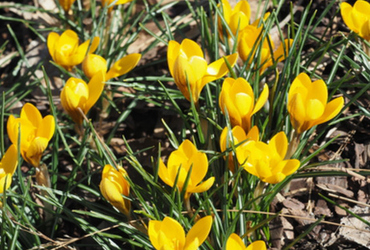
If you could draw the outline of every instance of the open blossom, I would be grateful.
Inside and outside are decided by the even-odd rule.
[[[81,79],[72,77],[68,79],[64,87],[61,92],[60,96],[62,105],[64,109],[71,117],[76,124],[81,125],[83,121],[83,118],[79,110],[80,108],[86,115],[91,108],[95,103],[96,103],[100,96],[104,88],[105,74],[101,72],[99,72],[92,77],[88,84]]]
[[[111,165],[108,164],[104,166],[102,174],[102,178],[101,182],[99,186],[102,194],[106,200],[107,200],[115,207],[121,212],[127,216],[130,212],[131,202],[127,199],[122,196],[129,197],[130,191],[130,183],[126,180],[127,172],[119,165],[117,170]]]
[[[88,78],[92,78],[95,74],[101,71],[105,74],[105,80],[108,81],[108,80],[125,74],[132,70],[138,63],[142,54],[134,53],[126,56],[120,59],[116,62],[113,65],[108,71],[107,64],[106,60],[102,57],[98,55],[94,54],[88,54],[82,64],[82,68],[85,74]]]
[[[55,120],[52,115],[48,115],[43,118],[40,112],[36,107],[29,103],[26,103],[23,107],[19,118],[16,118],[12,115],[10,115],[7,124],[7,130],[9,138],[13,144],[17,145],[20,135],[20,152],[24,160],[29,163],[35,167],[39,167],[41,157],[54,133],[55,129]]]
[[[182,191],[186,180],[189,173],[190,173],[186,189],[185,196],[185,200],[189,199],[191,193],[198,193],[203,192],[207,190],[213,185],[215,178],[211,177],[205,181],[202,182],[207,173],[208,169],[208,160],[206,154],[198,151],[191,141],[185,140],[179,147],[179,148],[171,153],[168,160],[167,168],[160,158],[159,165],[159,169],[158,174],[162,181],[168,185],[172,187],[175,185],[176,177],[177,179],[176,185],[180,192]]]
[[[297,133],[300,134],[316,125],[326,122],[335,117],[340,111],[344,105],[344,101],[343,97],[336,98],[328,103],[328,92],[326,84],[323,80],[317,80],[313,82],[306,73],[300,73],[294,80],[288,92],[288,101],[287,106],[291,122]]]
[[[231,32],[232,32],[233,36],[236,36],[238,30],[242,30],[250,24],[251,11],[250,6],[247,0],[242,0],[237,2],[233,9],[231,6],[228,0],[222,0],[220,4],[218,4],[218,8],[222,8],[223,17],[226,23],[229,27]],[[218,31],[222,37],[223,31],[223,25],[221,19],[219,19],[218,22]],[[226,31],[229,37],[231,35],[229,34],[226,29]]]
[[[162,221],[153,220],[149,221],[148,232],[149,238],[154,248],[158,250],[196,250],[206,239],[211,229],[212,223],[213,221],[212,216],[206,216],[197,221],[194,225],[189,231],[186,236],[183,228],[180,223],[173,219],[169,217],[165,217]]]
[[[255,99],[254,92],[249,83],[245,79],[241,78],[234,79],[232,78],[226,78],[223,83],[221,91],[219,97],[219,103],[222,113],[229,116],[232,127],[239,125],[246,131],[249,131],[251,124],[251,117],[257,112],[261,109],[266,102],[268,98],[269,92],[267,84],[265,84],[263,90],[260,95],[256,102]]]
[[[14,173],[18,164],[18,152],[16,147],[13,143],[5,153],[2,158],[0,162],[0,194],[1,194],[10,187],[12,180],[12,176]]]
[[[260,67],[259,71],[262,72],[267,68],[273,65],[274,61],[277,62],[284,60],[293,41],[292,39],[287,39],[282,43],[279,46],[275,51],[271,52],[271,48],[276,48],[271,38],[267,39],[267,38],[262,39],[263,26],[257,27],[257,25],[250,25],[240,31],[240,37],[238,45],[238,50],[240,58],[250,66],[254,60],[255,61],[257,56],[255,52],[259,51],[259,58],[261,67]]]
[[[353,6],[346,2],[341,2],[340,7],[341,15],[345,24],[349,27],[349,29],[358,34],[358,35],[366,40],[370,41],[370,3],[362,0],[357,0]]]
[[[250,141],[259,141],[259,130],[257,126],[253,126],[249,131],[247,135],[245,131],[242,127],[241,127],[237,125],[231,129],[231,132],[226,126],[223,130],[220,137],[220,144],[221,152],[225,152],[229,149],[233,149],[228,155],[227,157],[228,163],[228,167],[234,174],[235,170],[235,165],[238,164],[234,162],[234,150],[239,144],[243,143],[247,143]]]
[[[246,247],[243,241],[237,234],[233,233],[229,236],[229,237],[226,243],[226,250],[266,250],[266,245],[264,241],[260,240],[255,241]]]
[[[222,77],[229,72],[225,59],[227,60],[232,67],[234,66],[238,57],[237,53],[222,58],[208,65],[204,57],[203,52],[197,43],[188,39],[184,39],[181,44],[173,40],[169,42],[167,57],[170,72],[176,84],[186,99],[190,101],[190,93],[194,103],[198,103],[201,91],[206,84]],[[188,83],[190,87],[190,92],[188,87]]]
[[[55,32],[50,32],[47,39],[47,46],[50,54],[54,62],[66,69],[66,70],[71,71],[73,67],[83,62],[87,52],[90,44],[90,39],[79,45],[79,39],[77,35],[74,31],[70,30],[66,30],[60,35]],[[94,37],[90,47],[89,52],[92,53],[97,49],[100,40],[99,37]]]
[[[284,132],[280,132],[272,138],[268,144],[261,141],[250,141],[236,148],[236,153],[239,164],[248,172],[253,175],[258,177],[261,181],[273,184],[283,181],[287,176],[292,174],[299,168],[300,164],[299,160],[293,159],[285,160],[288,147],[288,141]]]

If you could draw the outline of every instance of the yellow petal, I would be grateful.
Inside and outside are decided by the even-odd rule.
[[[294,173],[300,166],[300,161],[296,159],[290,159],[282,162],[283,166],[281,172],[286,176],[288,176]]]
[[[59,0],[59,2],[61,6],[64,10],[66,12],[68,12],[75,0]]]
[[[189,185],[186,191],[190,193],[199,193],[204,192],[210,189],[214,183],[215,179],[214,177],[210,177],[205,181],[198,185],[194,187],[195,186],[190,187]]]
[[[8,189],[10,187],[12,180],[12,176],[11,174],[7,174],[3,176],[1,176],[0,181],[0,194],[4,193],[4,191]]]
[[[100,38],[98,37],[94,37],[91,43],[88,53],[94,53],[98,47],[100,42]]]
[[[75,53],[75,51],[78,47],[79,39],[77,35],[74,31],[70,30],[66,30],[66,31],[62,33],[59,39],[57,40],[55,50],[55,57],[56,63],[57,63],[63,66],[66,65],[77,65],[78,63],[74,64],[74,63],[75,62],[71,61],[72,57]]]
[[[198,86],[197,82],[205,73],[207,64],[203,58],[197,57],[192,57],[193,61],[191,63],[185,55],[180,55],[177,59],[174,68],[174,74],[173,76],[176,84],[186,99],[190,101],[190,96],[188,88],[188,82],[191,89],[192,97],[195,103],[198,100],[200,92],[200,86]],[[198,70],[193,70],[197,67],[198,65]],[[193,63],[194,65],[190,64]]]
[[[10,115],[7,122],[7,133],[10,140],[13,144],[17,145],[18,143],[19,127],[19,123],[16,118],[12,115]]]
[[[29,121],[32,125],[33,126],[37,128],[41,122],[42,120],[42,116],[39,110],[33,105],[29,103],[26,103],[22,108],[20,116],[21,118]]]
[[[240,30],[244,29],[245,27],[249,25],[249,17],[244,13],[239,11],[233,14],[230,19],[229,26],[234,35],[236,35],[237,31]],[[240,1],[239,3],[241,3]]]
[[[148,232],[149,238],[151,243],[155,249],[161,249],[163,243],[159,242],[159,234],[161,227],[162,221],[150,220],[148,224]]]
[[[273,56],[274,56],[275,61],[279,62],[285,59],[288,54],[290,48],[293,42],[293,39],[285,39],[283,43],[280,43],[280,44],[277,50],[275,51]]]
[[[175,220],[169,217],[165,217],[162,221],[152,221],[154,220],[149,221],[148,232],[149,238],[154,248],[159,250],[164,248],[166,244],[169,245],[174,245],[175,249],[183,249],[185,244],[185,233],[181,225]]]
[[[368,21],[364,23],[364,24],[361,28],[361,29],[360,33],[363,38],[369,41],[370,39],[370,20],[368,20]]]
[[[268,86],[269,85],[265,84],[263,90],[258,99],[254,107],[252,114],[255,114],[257,112],[263,107],[267,100],[269,95],[269,91]]]
[[[174,78],[174,68],[178,55],[179,57],[180,48],[180,44],[177,42],[173,40],[169,41],[169,42],[167,54],[167,61],[170,73]]]
[[[287,151],[288,145],[288,140],[284,132],[282,131],[273,136],[268,144],[273,152],[276,152],[280,159],[279,159],[280,161],[284,159]]]
[[[49,141],[53,136],[55,131],[55,120],[53,116],[49,115],[48,115],[44,117],[39,126],[37,130],[36,136],[45,138]]]
[[[256,241],[250,244],[246,249],[247,250],[266,250],[266,245],[264,241],[260,240],[259,240],[257,241]]]
[[[345,2],[342,2],[340,5],[341,16],[342,16],[344,23],[348,26],[350,30],[355,31],[353,32],[358,33],[359,31],[357,26],[356,28],[353,22],[351,13],[352,11],[352,7],[349,3]]]
[[[194,225],[189,231],[186,237],[186,241],[184,249],[186,250],[190,250],[192,248],[188,247],[194,242],[196,242],[197,247],[194,249],[197,249],[206,239],[207,238],[212,226],[213,221],[212,216],[206,216],[197,221]]]
[[[324,114],[322,116],[315,124],[320,124],[328,121],[335,117],[340,112],[343,107],[344,103],[344,101],[343,97],[339,97],[331,101],[326,105]]]
[[[88,90],[89,96],[83,109],[84,113],[86,114],[97,101],[99,99],[104,88],[105,82],[105,74],[101,71],[99,72],[93,76],[89,82],[88,86]]]
[[[59,38],[60,37],[58,33],[54,32],[50,32],[47,38],[47,45],[49,52],[51,56],[54,61],[56,60],[55,58],[55,54],[56,44]]]
[[[180,48],[180,53],[188,58],[190,58],[194,56],[202,58],[204,58],[204,56],[203,52],[201,48],[197,43],[192,40],[188,39],[184,39],[181,43]]]
[[[138,63],[141,57],[141,54],[135,53],[128,55],[120,59],[116,62],[114,64],[109,70],[106,76],[106,80],[112,79],[113,78],[118,77],[127,73],[133,69]]]
[[[121,212],[126,215],[130,214],[129,213],[130,208],[128,205],[131,203],[126,203],[116,184],[108,179],[109,178],[103,178],[99,186],[102,194],[106,200],[107,200],[115,207]]]
[[[327,103],[328,93],[327,87],[326,83],[322,80],[317,80],[307,86],[307,99],[316,99],[324,105]]]
[[[203,87],[208,83],[212,81],[214,81],[222,77],[227,74],[229,70],[225,62],[226,59],[232,68],[235,64],[238,58],[238,53],[234,53],[234,54],[226,56],[225,58],[221,58],[210,64],[207,68],[207,72],[203,78],[202,80],[201,87]]]
[[[222,111],[226,116],[226,110],[229,115],[229,116],[232,126],[236,126],[237,125],[242,126],[242,118],[239,113],[239,111],[236,107],[234,103],[234,99],[235,99],[232,92],[231,91],[232,84],[236,81],[232,78],[226,78],[223,83],[222,86],[221,92],[219,98],[219,104]]]
[[[1,169],[7,174],[9,174],[13,175],[15,171],[18,164],[18,152],[16,146],[13,144],[12,144],[5,153],[2,158],[0,164]]]
[[[290,102],[288,104],[288,109],[290,116],[291,122],[293,126],[298,133],[302,133],[304,131],[308,129],[308,128],[303,127],[306,118],[306,114],[305,105],[302,99],[300,94],[295,94],[297,95],[294,95]]]
[[[226,243],[226,250],[245,250],[246,248],[243,241],[242,240],[237,234],[233,233],[229,236],[229,237]]]
[[[70,56],[69,60],[71,65],[77,65],[81,63],[82,63],[86,56],[88,51],[89,43],[90,45],[90,40],[85,41],[85,42],[78,46],[74,53]]]
[[[361,1],[356,1],[353,7],[351,12],[352,20],[354,27],[360,31],[363,25],[370,19],[369,15],[370,11],[370,5],[368,2],[359,0]]]
[[[234,8],[234,11],[237,12],[242,12],[245,16],[247,20],[247,21],[249,25],[249,21],[251,14],[251,9],[249,4],[247,0],[242,0],[238,2],[237,3]]]
[[[41,157],[43,153],[47,147],[48,143],[48,140],[45,138],[40,137],[36,137],[30,144],[29,147],[26,152],[25,156],[23,156],[26,161],[35,167],[37,167],[39,166]]]
[[[84,73],[89,79],[91,78],[100,71],[104,72],[105,74],[107,71],[107,65],[106,60],[102,57],[98,55],[94,54],[88,54],[85,58],[82,65],[82,70],[83,68]]]

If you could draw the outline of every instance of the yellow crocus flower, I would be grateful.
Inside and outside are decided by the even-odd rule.
[[[128,175],[124,168],[118,165],[118,170],[108,164],[104,166],[102,174],[102,179],[99,186],[102,194],[105,199],[111,203],[111,205],[118,209],[119,211],[128,216],[130,212],[131,202],[127,199],[122,196],[129,197],[130,193],[130,185],[126,178]]]
[[[250,6],[247,0],[242,0],[236,3],[236,4],[233,9],[227,0],[222,0],[222,11],[223,17],[225,21],[229,27],[234,37],[235,36],[236,36],[238,30],[242,30],[250,24],[251,11]],[[223,30],[223,25],[221,20],[219,17],[218,26],[218,30],[222,38]],[[221,3],[217,5],[219,6],[217,7],[221,9]],[[230,33],[229,35],[226,29],[226,31],[228,36],[230,36]]]
[[[19,118],[16,118],[12,115],[10,115],[7,124],[7,130],[9,138],[13,144],[18,145],[19,133],[20,135],[20,152],[24,160],[29,163],[35,167],[39,167],[41,157],[48,144],[50,140],[54,134],[55,128],[55,120],[52,115],[48,115],[43,118],[40,112],[36,107],[29,103],[26,103],[23,107]]]
[[[226,250],[266,250],[266,245],[264,241],[260,240],[255,241],[246,247],[243,241],[237,234],[233,233],[229,236],[229,237],[226,243]]]
[[[229,115],[230,120],[232,127],[239,125],[247,132],[250,128],[251,124],[251,118],[255,113],[261,109],[266,102],[268,98],[269,92],[267,84],[265,84],[263,90],[260,95],[256,103],[254,93],[249,83],[245,79],[241,78],[234,79],[232,78],[226,78],[223,83],[221,91],[219,97],[219,104],[222,112]]]
[[[206,84],[222,77],[229,72],[228,68],[223,58],[220,59],[208,65],[205,59],[202,51],[198,44],[193,41],[188,39],[184,39],[181,44],[173,40],[169,42],[167,57],[170,72],[176,84],[186,99],[190,101],[190,95],[187,82],[189,85],[192,98],[195,104],[197,104],[200,96],[201,91]],[[225,58],[233,68],[238,58],[237,52],[233,54],[225,57]]]
[[[257,25],[250,25],[240,31],[240,38],[238,44],[238,51],[241,59],[249,65],[256,59],[256,52],[259,48],[260,63],[261,67],[259,69],[261,73],[267,68],[273,65],[273,61],[279,62],[285,59],[285,56],[288,52],[288,50],[293,42],[293,39],[287,39],[282,43],[279,46],[272,54],[270,47],[274,48],[275,46],[271,38],[267,39],[268,38],[262,39],[263,26],[257,27]],[[258,44],[263,43],[260,45]]]
[[[1,194],[10,187],[12,180],[12,176],[14,173],[18,164],[18,152],[16,147],[13,143],[5,153],[2,158],[0,162],[0,194]]]
[[[127,73],[133,69],[138,63],[142,55],[138,53],[134,53],[126,56],[120,59],[116,62],[113,65],[108,71],[107,68],[107,63],[105,59],[101,56],[94,54],[88,54],[82,64],[82,68],[85,74],[88,78],[92,78],[95,74],[101,71],[105,73],[105,80],[107,81],[113,78],[118,77]]]
[[[177,175],[178,177],[176,185],[180,192],[182,191],[187,177],[191,169],[190,176],[187,185],[185,195],[185,200],[189,199],[191,193],[198,193],[203,192],[207,190],[213,185],[215,178],[211,177],[205,181],[202,182],[207,173],[208,169],[208,160],[206,154],[198,151],[191,141],[185,140],[179,147],[179,148],[171,153],[168,160],[167,168],[160,158],[159,165],[158,176],[168,185],[172,187],[174,186]]]
[[[63,11],[68,12],[70,9],[72,5],[75,1],[76,0],[59,0],[59,1],[60,6],[65,10]]]
[[[336,98],[328,103],[328,92],[326,84],[323,80],[317,80],[313,82],[306,73],[300,73],[294,80],[288,93],[288,99],[287,108],[290,115],[290,119],[293,126],[297,133],[300,134],[316,125],[323,123],[335,117],[340,111],[344,105],[344,101],[343,97]]]
[[[221,152],[224,152],[229,148],[237,147],[240,143],[244,142],[253,141],[259,141],[259,130],[257,126],[253,126],[249,131],[247,135],[245,131],[242,127],[241,127],[237,125],[231,129],[231,132],[226,126],[223,130],[220,137],[220,144]],[[234,173],[235,171],[235,167],[233,151],[228,154],[228,166],[230,170]]]
[[[55,32],[50,32],[47,39],[47,46],[50,54],[54,62],[66,69],[66,70],[71,71],[73,67],[83,62],[88,50],[90,39],[79,45],[79,39],[77,35],[74,31],[70,30],[66,30],[60,35]],[[99,37],[94,37],[90,47],[89,52],[92,53],[97,49],[100,40]]]
[[[186,236],[183,228],[180,223],[173,219],[169,217],[165,217],[162,221],[153,220],[149,221],[148,232],[149,238],[154,248],[158,250],[196,250],[206,239],[211,229],[212,224],[213,220],[211,216],[207,216],[198,220],[190,230]]]
[[[84,114],[87,114],[91,107],[96,103],[100,96],[104,88],[104,84],[105,80],[104,78],[105,74],[99,72],[92,77],[88,84],[81,79],[72,77],[68,79],[64,87],[61,92],[60,96],[62,105],[64,109],[71,117],[76,124],[81,125],[83,120],[83,118],[79,110],[80,108]]]
[[[342,2],[340,5],[341,15],[345,24],[349,27],[349,29],[358,34],[358,35],[366,40],[370,41],[370,5],[367,1],[357,0],[353,6],[346,2]]]
[[[113,10],[113,6],[120,5],[128,3],[134,0],[101,0],[101,3],[103,7],[107,6],[106,7],[110,6],[108,9],[108,13],[109,13]],[[111,6],[110,5],[114,4],[115,5]]]
[[[273,184],[279,183],[286,178],[286,176],[293,174],[300,166],[299,160],[293,159],[285,160],[288,147],[288,141],[284,132],[280,132],[272,138],[268,144],[260,141],[249,141],[236,148],[236,153],[239,164],[248,172],[253,175],[258,177],[261,181]]]

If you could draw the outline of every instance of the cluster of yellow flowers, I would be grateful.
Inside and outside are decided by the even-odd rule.
[[[267,68],[271,66],[276,62],[284,60],[293,41],[292,39],[286,39],[272,54],[271,49],[275,49],[275,46],[270,36],[263,37],[264,28],[262,24],[269,16],[267,12],[261,21],[261,19],[256,20],[250,25],[251,11],[250,5],[247,0],[238,1],[233,9],[227,0],[222,0],[218,6],[222,13],[223,18],[226,25],[223,25],[221,18],[219,20],[218,31],[223,41],[223,34],[226,33],[227,41],[231,44],[236,44],[239,55],[242,60],[249,65],[258,60],[260,65],[259,72],[263,72]],[[260,49],[259,56],[256,59],[256,52]]]
[[[285,59],[293,41],[286,38],[275,51],[270,51],[274,46],[271,38],[263,36],[264,23],[269,15],[250,23],[251,10],[247,0],[241,0],[232,8],[227,0],[222,0],[218,7],[223,17],[219,19],[218,31],[223,42],[235,44],[238,52],[223,57],[208,64],[201,47],[194,41],[185,38],[181,43],[171,40],[168,45],[167,59],[169,71],[175,83],[185,98],[199,109],[202,90],[206,84],[222,78],[236,65],[239,57],[246,64],[251,65],[255,62],[257,47],[259,44],[259,64],[258,72],[262,72],[276,63]],[[261,141],[259,128],[253,124],[253,116],[263,108],[269,101],[270,92],[268,84],[264,84],[261,89],[254,90],[249,82],[243,77],[234,78],[226,77],[223,81],[220,93],[217,99],[221,112],[231,124],[221,131],[219,145],[232,174],[236,173],[238,168],[242,168],[250,174],[259,178],[262,183],[277,184],[300,168],[300,160],[291,159],[292,153],[289,148],[289,139],[283,131],[277,133],[267,142]],[[90,79],[88,83],[77,77],[69,77],[60,93],[61,105],[78,126],[82,126],[84,117],[95,104],[103,92],[106,81],[125,74],[132,70],[139,62],[141,55],[137,53],[131,54],[119,59],[108,69],[107,61],[102,56],[93,53],[99,48],[100,39],[95,37],[80,44],[78,35],[72,30],[66,30],[60,35],[52,31],[47,38],[47,47],[54,62],[71,73],[75,67],[80,64],[86,78]],[[43,117],[38,109],[30,103],[26,103],[21,110],[20,117],[16,118],[12,115],[8,118],[7,129],[9,139],[13,143],[5,153],[0,163],[0,194],[10,187],[12,177],[18,164],[18,151],[24,160],[36,168],[39,168],[42,155],[55,132],[55,119],[51,114]],[[287,94],[287,108],[291,124],[298,138],[313,126],[327,122],[339,114],[344,104],[343,96],[329,101],[327,85],[323,80],[313,80],[305,73],[300,73],[293,81]],[[187,205],[192,194],[204,192],[210,189],[215,183],[215,177],[209,177],[205,180],[208,173],[209,163],[206,153],[202,152],[189,140],[185,140],[169,156],[166,164],[159,158],[158,175],[164,183],[184,194],[184,200]],[[187,235],[179,222],[167,216],[161,221],[149,220],[147,232],[153,247],[157,249],[197,249],[207,238],[212,227],[213,217],[209,215],[197,220]],[[131,209],[129,177],[124,167],[106,164],[103,169],[101,182],[99,186],[103,197],[122,213],[130,217]],[[370,4],[364,1],[357,1],[353,7],[346,3],[341,3],[341,11],[344,21],[350,29],[366,40],[370,40]],[[226,249],[267,249],[264,241],[256,241],[246,247],[239,236],[233,232],[227,240]],[[103,0],[102,5],[112,10],[113,4],[123,4],[129,2],[124,0]],[[75,0],[60,0],[60,5],[67,12]]]
[[[100,39],[94,36],[89,49],[90,39],[79,45],[79,39],[76,33],[71,30],[66,30],[62,35],[52,32],[48,35],[47,44],[50,54],[55,63],[70,71],[77,65],[82,63],[84,73],[90,80],[88,84],[83,80],[78,78],[72,77],[68,79],[60,95],[62,105],[65,110],[72,118],[75,123],[80,126],[83,120],[81,112],[86,115],[91,108],[98,100],[104,88],[104,83],[110,79],[126,74],[137,65],[142,55],[136,53],[130,54],[120,59],[107,71],[107,61],[102,57],[92,53],[98,48]]]

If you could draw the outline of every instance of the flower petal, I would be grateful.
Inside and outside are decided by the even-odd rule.
[[[211,177],[207,179],[207,180],[196,186],[190,187],[188,186],[186,191],[190,193],[199,193],[204,192],[210,189],[214,183],[215,179],[215,177]]]
[[[41,157],[43,153],[47,147],[49,141],[45,138],[40,137],[36,137],[30,144],[27,150],[25,155],[23,156],[26,161],[35,167],[37,167],[39,166]]]
[[[188,58],[190,58],[194,56],[204,58],[204,55],[202,50],[198,44],[192,40],[188,39],[184,39],[181,43],[180,48],[180,53]]]
[[[268,144],[273,151],[277,153],[280,158],[280,160],[283,160],[285,157],[287,150],[288,146],[288,142],[286,134],[282,131],[273,136]]]
[[[237,234],[233,233],[229,236],[229,237],[226,243],[226,250],[245,250],[246,248],[244,243],[240,237]]]
[[[260,95],[256,103],[255,104],[252,114],[254,114],[260,110],[265,104],[268,98],[269,94],[269,89],[267,84],[265,84],[263,90]]]
[[[213,221],[212,216],[206,216],[197,221],[194,225],[189,231],[186,237],[186,241],[184,249],[186,250],[190,250],[190,248],[188,248],[193,242],[197,242],[197,247],[199,247],[206,239],[207,238],[212,226]]]
[[[135,53],[131,54],[130,54],[120,59],[116,62],[114,64],[109,70],[106,76],[106,81],[113,78],[123,75],[127,73],[133,69],[138,63],[141,57],[141,54]]]
[[[10,174],[13,175],[15,171],[18,164],[18,153],[17,148],[13,143],[8,149],[3,156],[1,160],[0,166],[6,174]]]
[[[39,110],[33,105],[29,103],[26,103],[22,108],[20,116],[21,118],[29,121],[32,125],[33,126],[37,128],[41,122],[42,120],[42,116]]]
[[[316,124],[320,124],[328,121],[335,117],[341,110],[342,109],[344,104],[344,100],[343,97],[340,97],[336,98],[331,101],[326,105],[324,114],[322,116],[317,122]]]
[[[254,242],[249,245],[245,250],[266,250],[266,244],[265,242],[261,240],[258,240]]]
[[[6,174],[2,176],[0,176],[0,194],[4,193],[4,191],[8,189],[11,185],[12,179],[12,175],[10,174]]]
[[[47,45],[49,52],[51,56],[54,61],[56,60],[55,58],[55,54],[56,44],[59,38],[60,37],[58,33],[54,32],[50,32],[47,38]]]
[[[39,126],[37,129],[36,137],[41,137],[45,138],[49,141],[53,136],[55,131],[55,120],[53,116],[49,115],[48,115],[44,117]]]
[[[100,97],[105,85],[105,74],[101,71],[99,72],[93,76],[89,82],[88,86],[88,90],[89,96],[83,109],[84,113],[86,114],[97,101]]]
[[[169,43],[167,51],[167,61],[169,69],[170,72],[173,77],[174,75],[174,69],[176,60],[179,55],[180,49],[180,44],[177,42],[173,40],[172,39]]]
[[[222,77],[227,74],[229,70],[225,62],[226,59],[232,68],[235,64],[238,58],[238,53],[234,53],[234,54],[226,56],[217,60],[209,65],[208,65],[206,74],[203,78],[202,80],[201,87],[203,87],[208,83],[212,81],[216,80]]]

